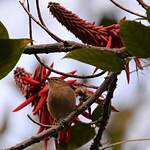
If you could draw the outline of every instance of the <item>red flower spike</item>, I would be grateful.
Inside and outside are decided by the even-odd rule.
[[[139,58],[134,58],[135,63],[138,69],[143,70],[143,67]]]
[[[40,82],[28,77],[24,76],[21,78],[30,84],[34,86],[41,86],[41,83]]]
[[[63,25],[77,37],[84,43],[86,43],[92,45],[99,46],[101,41],[101,39],[98,31],[100,29],[91,23],[81,19],[76,15],[72,13],[72,12],[65,9],[64,7],[60,6],[60,4],[56,3],[50,2],[48,6],[52,14],[56,17],[59,22]]]
[[[44,150],[48,150],[48,141],[49,139],[47,137],[44,141]]]
[[[40,76],[41,72],[41,67],[43,66],[38,66],[35,71],[33,77],[34,80],[42,81],[41,80]]]
[[[45,108],[43,108],[40,113],[42,113],[38,116],[40,116],[40,123],[45,124],[46,124],[45,121],[46,123],[45,118],[45,111],[43,109]],[[39,126],[41,127],[39,128],[37,133],[38,133],[42,132],[45,128],[43,126]]]
[[[30,89],[31,91],[31,85],[22,79],[23,76],[26,76],[27,78],[31,78],[32,76],[30,73],[26,72],[24,68],[18,67],[14,70],[14,79],[16,83],[20,89],[23,95],[27,98],[30,96],[31,96]]]
[[[41,133],[45,128],[42,126],[40,126],[37,132],[37,134]]]
[[[85,118],[90,119],[91,119],[91,117],[90,113],[86,112],[83,112],[82,114]]]
[[[50,2],[48,6],[49,9],[53,16],[63,25],[77,37],[84,43],[95,46],[99,46],[106,47],[107,45],[110,46],[111,44],[111,48],[121,48],[123,45],[119,36],[120,25],[118,24],[114,24],[106,27],[102,26],[97,26],[80,18],[75,14],[61,6],[60,4],[56,3]],[[109,36],[113,37],[112,38],[112,42],[109,41]]]
[[[73,75],[78,71],[74,70],[70,72],[67,74]],[[61,78],[63,80],[69,77],[63,75],[58,78]]]
[[[75,80],[67,80],[66,82],[71,86],[72,85],[77,81]]]
[[[51,71],[49,69],[47,72],[46,79],[51,73]],[[50,66],[50,68],[53,68],[54,64],[53,62]]]
[[[68,128],[64,130],[59,133],[59,144],[62,145],[69,143],[69,142],[71,138],[71,133],[72,133],[70,128]]]
[[[127,63],[124,65],[126,74],[128,85],[130,81],[130,74],[129,67],[129,63]]]
[[[34,111],[33,110],[33,115],[34,115],[43,107],[45,102],[46,102],[47,96],[47,94],[43,94],[40,99]]]
[[[112,44],[112,36],[110,34],[106,47],[109,48],[110,48]]]
[[[41,81],[45,81],[46,79],[46,68],[43,66],[42,65],[41,72]]]
[[[41,91],[40,90],[38,94],[39,96],[43,95],[43,94],[48,92],[49,88],[47,84],[46,84]]]
[[[18,106],[14,109],[11,111],[15,112],[18,111],[23,108],[30,103],[36,98],[36,94],[30,97]]]

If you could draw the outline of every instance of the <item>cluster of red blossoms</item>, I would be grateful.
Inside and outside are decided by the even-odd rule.
[[[54,121],[54,119],[49,112],[47,108],[46,101],[48,94],[48,84],[46,80],[50,75],[52,73],[44,67],[42,66],[38,66],[35,71],[34,74],[31,74],[25,71],[24,68],[17,67],[15,71],[14,72],[14,78],[16,83],[19,87],[21,91],[26,98],[27,99],[23,102],[12,111],[14,112],[18,111],[26,106],[31,103],[31,104],[33,108],[33,115],[38,115],[40,123],[46,125],[52,125]],[[55,142],[59,144],[65,143],[69,141],[70,139],[70,129],[68,129],[68,130],[60,132],[59,137],[59,139],[56,139]],[[40,127],[38,130],[38,134],[39,133],[46,129],[45,127],[41,126]],[[69,80],[66,82],[70,85],[71,85],[77,80]],[[47,143],[49,139],[48,138],[44,140],[45,142],[45,149],[47,149]],[[73,74],[77,71],[71,71],[73,72],[69,72],[69,74]],[[63,79],[67,78],[64,76],[59,77],[62,79]],[[53,64],[51,64],[51,69],[53,66]]]
[[[109,26],[105,26],[101,25],[102,26],[97,26],[87,21],[82,19],[78,16],[65,8],[58,3],[53,2],[49,2],[49,3],[48,7],[53,16],[63,25],[78,38],[84,43],[94,46],[97,46],[111,48],[119,48],[123,47],[123,44],[119,34],[120,30],[120,24],[113,24]],[[127,78],[128,83],[129,83],[130,77],[129,63],[130,62],[126,61],[124,63],[124,68],[126,72]],[[136,69],[143,69],[143,68],[139,59],[140,58],[135,58],[134,60],[136,65]],[[119,22],[125,21],[125,18],[124,18]]]
[[[26,98],[27,99],[18,106],[12,111],[14,112],[18,111],[23,108],[29,104],[31,104],[32,108],[33,108],[32,113],[33,115],[37,115],[39,118],[39,123],[46,125],[51,125],[54,123],[54,119],[47,109],[46,101],[48,94],[49,89],[48,87],[48,83],[46,79],[50,76],[51,72],[48,70],[43,66],[38,66],[33,74],[26,72],[23,68],[17,67],[15,71],[14,72],[14,78],[16,83],[19,87],[22,93]],[[56,146],[59,144],[67,144],[71,139],[71,127],[63,131],[59,132],[59,135],[57,139],[55,139]],[[74,90],[76,94],[76,97],[80,96],[81,97],[80,93],[81,93],[81,88],[77,88],[77,84],[81,83],[74,80],[66,80],[66,81]],[[94,91],[87,89],[89,88],[85,88],[82,91],[85,95],[89,96],[95,93],[94,92]],[[89,110],[82,113],[82,115],[88,119],[91,119],[91,113],[90,108]],[[105,98],[106,97],[102,96],[95,102],[101,105],[103,105]],[[47,129],[47,128],[43,126],[39,126],[38,133],[42,132],[42,131]],[[45,143],[45,149],[47,149],[47,143],[49,139],[50,138],[44,139]],[[75,70],[68,73],[69,74],[75,74],[76,72]],[[59,77],[64,80],[68,77],[64,76]],[[82,104],[83,101],[80,101],[77,107]],[[118,111],[113,107],[112,107],[112,111]],[[74,123],[75,126],[77,122],[77,119]],[[53,66],[53,64],[51,64],[51,69]],[[78,121],[80,121],[79,118]]]

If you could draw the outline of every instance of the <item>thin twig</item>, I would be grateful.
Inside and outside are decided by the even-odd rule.
[[[29,12],[21,1],[19,1],[19,2],[26,12],[32,19],[35,23],[36,23],[44,30],[55,40],[58,42],[66,43],[65,42],[65,41],[61,39],[54,34],[46,27],[41,24],[37,19],[33,17],[31,13]]]
[[[99,150],[104,150],[112,147],[115,146],[122,144],[128,143],[131,142],[144,141],[150,141],[150,138],[144,138],[142,139],[133,139],[125,140],[114,143],[111,144],[107,146],[102,146],[104,147],[99,148]]]
[[[82,86],[87,88],[98,89],[98,86],[92,85],[86,83],[80,82],[75,82],[74,85],[77,86],[81,87]]]
[[[39,0],[36,0],[36,5],[38,17],[40,21],[43,26],[47,27],[45,23],[44,22],[43,18],[42,17],[39,5]]]
[[[52,68],[51,68],[42,62],[40,58],[39,59],[38,55],[35,55],[35,56],[39,63],[49,70],[60,75],[63,75],[68,77],[79,78],[83,79],[92,78],[98,77],[104,74],[106,71],[103,71],[99,73],[92,75],[85,76],[73,75],[69,74],[56,70]]]
[[[129,13],[143,18],[146,19],[146,16],[144,16],[140,14],[134,12],[126,8],[125,8],[113,0],[110,0],[111,2],[119,8]]]
[[[138,3],[145,9],[147,9],[149,6],[142,0],[137,0]]]
[[[97,134],[93,141],[94,141],[91,146],[90,150],[98,150],[101,145],[101,139],[104,131],[108,122],[110,116],[111,110],[110,111],[111,104],[111,100],[113,96],[114,90],[116,89],[117,79],[117,73],[115,74],[114,75],[112,82],[111,81],[110,85],[108,89],[108,91],[105,101],[103,111],[100,123],[100,126]]]
[[[27,117],[34,123],[42,127],[47,128],[53,127],[50,125],[46,125],[36,121],[28,114],[27,113]]]
[[[69,114],[65,119],[61,120],[59,124],[38,134],[38,135],[33,136],[28,139],[23,141],[12,147],[3,150],[21,150],[27,147],[33,145],[31,144],[37,143],[44,139],[48,137],[51,137],[55,135],[60,131],[67,127],[70,121],[71,120],[76,117],[80,114],[84,112],[87,109],[100,97],[103,92],[107,90],[108,87],[114,78],[114,73],[112,73],[108,75],[100,86],[92,96],[80,106],[74,111]]]
[[[32,30],[32,21],[30,15],[29,18],[29,36],[31,40],[30,44],[33,45],[33,41]],[[27,0],[27,8],[30,13],[30,9],[29,0]]]

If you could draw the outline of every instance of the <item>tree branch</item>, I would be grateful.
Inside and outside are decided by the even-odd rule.
[[[103,112],[101,122],[100,120],[100,125],[97,135],[94,139],[93,141],[95,142],[91,145],[91,146],[90,150],[98,150],[101,145],[101,139],[104,131],[108,122],[110,116],[111,110],[111,100],[113,96],[114,90],[116,89],[117,77],[117,73],[115,74],[114,75],[112,82],[111,81],[110,85],[108,89],[108,92],[105,100]]]
[[[19,2],[30,18],[32,18],[33,21],[37,24],[45,31],[55,40],[58,42],[61,42],[63,43],[66,42],[54,34],[45,26],[40,23],[42,22],[40,22],[34,17],[32,15],[24,5],[24,2],[23,4],[20,0]]]
[[[113,81],[116,74],[117,73],[110,73],[105,79],[98,89],[96,91],[94,95],[93,95],[86,101],[74,111],[71,113],[57,125],[52,127],[52,128],[46,130],[37,135],[33,136],[26,140],[12,147],[4,149],[5,150],[21,150],[31,145],[39,142],[47,137],[51,137],[55,135],[60,131],[68,127],[69,121],[76,117],[83,112],[93,104],[101,95],[104,91],[106,91],[112,81]]]
[[[114,1],[116,0],[110,0],[111,2],[119,8],[129,13],[143,18],[146,19],[146,16],[144,16],[140,14],[134,12],[126,8],[125,8],[118,3]]]
[[[89,75],[83,76],[71,74],[65,73],[58,70],[56,70],[50,67],[43,62],[37,54],[35,54],[35,56],[39,63],[43,66],[50,71],[55,73],[61,75],[69,77],[77,78],[84,79],[95,78],[100,76],[104,74],[106,71],[101,71],[100,73]]]
[[[65,52],[69,52],[76,49],[85,48],[93,48],[97,49],[101,51],[108,51],[114,53],[119,54],[120,57],[126,57],[128,55],[127,50],[125,47],[119,48],[112,48],[100,47],[94,46],[83,44],[78,43],[73,41],[66,41],[66,44],[62,43],[60,43],[46,44],[37,45],[29,46],[25,47],[25,48],[23,53],[26,54],[40,54],[44,53],[48,54],[48,53]]]
[[[149,6],[142,0],[137,0],[138,3],[145,9],[147,9]]]

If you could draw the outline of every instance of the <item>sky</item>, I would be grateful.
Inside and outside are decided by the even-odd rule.
[[[132,124],[128,129],[126,136],[126,138],[150,137],[150,132],[146,132],[150,123],[150,115],[149,106],[150,102],[149,99],[150,95],[149,76],[149,70],[148,68],[143,71],[139,73],[139,80],[137,77],[136,73],[131,74],[131,81],[129,85],[127,83],[124,71],[119,77],[118,86],[116,90],[115,95],[113,99],[113,103],[121,112],[128,108],[134,109],[134,106],[140,104],[139,108],[135,111],[135,115],[130,123]],[[10,126],[7,132],[4,136],[2,141],[0,141],[0,148],[6,146],[10,146],[14,144],[23,140],[36,132],[37,127],[31,123],[26,116],[27,113],[31,113],[30,107],[26,107],[18,113],[12,113],[11,110],[17,105],[25,99],[15,87],[13,77],[13,70],[10,74],[0,81],[0,93],[1,97],[0,104],[1,107],[0,112],[0,125],[1,121],[5,115],[6,111],[11,115],[9,120]],[[82,18],[87,20],[91,22],[98,21],[98,16],[100,13],[110,11],[111,9],[115,11],[120,19],[127,15],[127,19],[135,19],[135,16],[129,14],[117,8],[108,0],[81,0],[75,0],[77,1],[69,0],[55,0],[55,2],[59,2],[68,9],[76,13]],[[0,21],[2,21],[8,30],[10,38],[21,38],[28,37],[28,19],[26,14],[21,6],[17,0],[0,0]],[[70,60],[62,60],[62,54],[54,54],[50,55],[41,55],[41,57],[45,59],[49,63],[54,61],[55,69],[60,69],[66,72],[72,70],[76,68],[79,74],[80,73],[84,72],[88,74],[92,73],[93,67],[72,60],[70,64]],[[69,32],[56,21],[51,15],[47,7],[48,0],[43,0],[41,4],[42,15],[46,23],[51,31],[58,35],[66,40],[71,40],[75,41],[80,42],[76,37]],[[52,42],[56,42],[50,38],[43,30],[34,23],[33,24],[33,35],[35,44],[54,43]],[[34,67],[37,63],[36,59],[32,56],[27,55],[23,55],[19,61],[16,66],[24,67],[27,71],[32,72]],[[141,7],[136,3],[136,0],[131,1],[125,0],[118,1],[125,7],[137,12],[143,14],[145,13]],[[148,142],[144,142],[141,144],[127,144],[123,146],[123,150],[132,150],[134,147],[138,150],[142,149],[144,145],[148,149],[150,149],[150,145]],[[36,16],[35,6],[34,1],[31,1],[32,14]],[[135,99],[136,92],[140,92],[141,96],[139,99]],[[98,84],[97,79],[93,79],[89,81],[94,84]],[[134,69],[134,63],[132,63],[130,68]],[[102,80],[102,78],[98,80]]]

